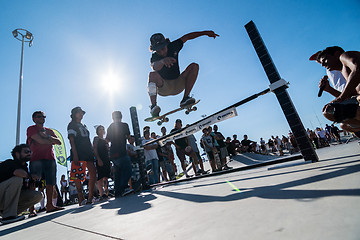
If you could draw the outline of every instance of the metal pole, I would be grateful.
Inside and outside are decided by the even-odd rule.
[[[24,36],[22,36],[22,40],[21,57],[20,72],[19,85],[18,102],[17,120],[16,138],[16,145],[18,145],[20,140],[20,127],[21,109],[21,97],[22,89],[23,71],[23,56],[24,40]]]

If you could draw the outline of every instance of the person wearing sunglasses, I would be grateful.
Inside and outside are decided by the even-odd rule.
[[[59,207],[54,206],[52,202],[52,198],[54,186],[56,183],[56,163],[54,154],[53,149],[54,144],[60,145],[61,143],[59,139],[51,129],[44,127],[45,119],[46,117],[44,112],[40,111],[35,111],[32,115],[32,119],[35,124],[27,128],[27,143],[33,153],[31,157],[30,164],[30,171],[31,175],[35,175],[42,179],[43,175],[46,182],[46,212],[52,212],[64,209]],[[31,209],[30,216],[36,216],[35,210]]]

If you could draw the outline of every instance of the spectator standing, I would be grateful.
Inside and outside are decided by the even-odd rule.
[[[94,153],[96,161],[97,175],[97,187],[99,191],[100,199],[101,200],[107,199],[108,197],[108,178],[110,177],[111,165],[109,157],[109,145],[107,141],[105,139],[105,130],[104,126],[100,125],[96,127],[96,132],[97,136],[94,137],[93,142]]]
[[[169,154],[169,160],[172,166],[173,166],[173,170],[174,174],[177,172],[177,168],[175,162],[173,161],[175,161],[173,149],[172,149],[171,145],[175,143],[171,142],[167,142],[164,147],[166,147],[166,150]],[[165,136],[167,131],[168,130],[164,127],[161,128],[162,136]],[[169,171],[168,169],[168,172],[171,172],[171,170]]]
[[[44,127],[45,119],[46,117],[44,112],[40,111],[37,111],[32,114],[32,119],[35,124],[27,128],[27,142],[30,147],[32,154],[30,162],[30,171],[31,175],[37,175],[40,179],[44,176],[46,183],[46,212],[51,212],[63,209],[64,208],[57,207],[52,204],[53,189],[56,184],[56,164],[55,157],[53,151],[53,145],[60,145],[61,143],[59,139],[51,129]]]
[[[210,134],[210,132],[208,128],[205,128],[202,130],[203,134],[201,140],[202,144],[204,145],[205,151],[208,157],[212,171],[213,172],[221,171],[221,168],[219,169],[216,164],[214,152],[218,150],[216,148],[214,145],[213,140]]]
[[[39,202],[43,199],[41,192],[29,190],[29,185],[30,175],[28,172],[27,163],[31,158],[31,152],[30,147],[26,144],[21,144],[16,146],[15,146],[11,153],[13,160],[10,159],[0,163],[0,214],[2,217],[1,224],[6,224],[22,220],[26,217],[17,215],[23,211]],[[33,180],[38,178],[37,176],[33,175]]]
[[[218,146],[218,150],[220,154],[221,164],[222,162],[222,168],[225,170],[233,169],[226,164],[227,160],[227,158],[226,160],[228,154],[227,149],[225,142],[224,143],[225,138],[222,133],[218,131],[218,126],[216,125],[214,125],[214,135],[216,142],[217,140]]]
[[[238,141],[237,136],[235,133],[233,136],[233,140],[231,141],[232,147],[234,150],[235,156],[237,153],[241,153],[241,144],[239,140]]]
[[[333,123],[331,126],[331,132],[332,134],[339,143],[340,144],[342,143],[341,140],[339,132],[339,130]]]
[[[192,166],[195,174],[201,173],[201,170],[199,173],[198,161],[195,153],[191,147],[190,145],[187,137],[183,137],[185,138],[176,139],[174,144],[176,148],[176,153],[181,163],[182,168],[186,177],[189,177],[186,167],[186,155],[193,158],[193,161]],[[182,123],[181,119],[177,119],[175,123],[175,128],[170,132],[174,132],[179,130],[182,129]]]
[[[90,135],[88,130],[86,126],[82,122],[83,117],[85,113],[80,107],[74,107],[71,112],[71,122],[69,123],[67,128],[68,132],[68,137],[70,144],[71,148],[70,152],[71,166],[71,172],[76,171],[80,168],[87,168],[89,175],[89,182],[88,186],[89,192],[88,199],[86,200],[83,194],[83,190],[81,181],[81,177],[74,177],[74,181],[77,189],[79,204],[81,206],[87,204],[91,204],[93,201],[93,195],[96,179],[96,168],[94,162],[94,154],[92,145],[90,139]]]
[[[158,146],[158,145],[155,141],[155,143],[148,145],[144,146],[144,150],[145,162],[148,170],[151,170],[149,176],[149,184],[154,184],[159,182],[159,165],[158,156],[156,150]],[[147,129],[144,132],[144,137],[142,143],[143,145],[148,142],[154,140],[150,138],[150,133]]]
[[[114,164],[115,172],[114,182],[115,186],[115,197],[122,197],[133,190],[128,189],[128,183],[132,174],[132,169],[131,160],[127,153],[126,146],[126,142],[130,135],[129,127],[127,123],[122,122],[122,113],[119,111],[114,111],[112,114],[113,123],[108,127],[107,132],[106,141],[111,142],[110,151],[110,158]]]
[[[67,197],[67,193],[69,188],[68,182],[65,178],[65,177],[64,173],[61,177],[60,183],[61,189],[61,197],[62,201],[66,204],[68,201]]]

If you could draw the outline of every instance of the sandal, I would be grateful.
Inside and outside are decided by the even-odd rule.
[[[35,212],[31,212],[30,214],[29,212],[28,218],[36,217],[37,215],[37,213]]]

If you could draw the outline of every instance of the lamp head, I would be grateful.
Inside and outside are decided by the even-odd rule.
[[[13,36],[16,38],[18,35],[18,34],[17,30],[13,30],[15,31],[12,31]]]
[[[32,37],[32,33],[31,33],[27,31],[26,32],[25,38],[31,40]]]

